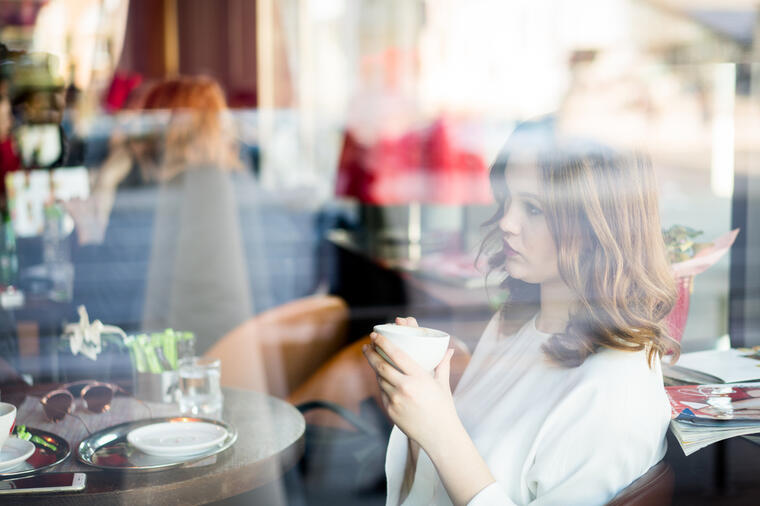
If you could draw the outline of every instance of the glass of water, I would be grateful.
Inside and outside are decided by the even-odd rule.
[[[179,374],[178,397],[180,411],[184,414],[200,416],[221,417],[223,398],[220,386],[220,373],[221,365],[219,359],[207,359],[196,357],[189,357],[180,361],[178,370]]]

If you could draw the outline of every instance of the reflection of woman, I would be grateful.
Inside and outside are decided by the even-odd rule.
[[[243,204],[240,199],[253,197],[252,179],[244,174],[231,174],[241,168],[222,90],[214,80],[200,77],[187,77],[168,81],[154,88],[146,97],[146,105],[153,109],[156,102],[171,112],[166,138],[163,160],[159,170],[159,180],[163,182],[158,198],[149,266],[143,326],[148,329],[176,328],[196,333],[197,352],[203,352],[227,332],[247,319],[252,313],[248,271],[245,259],[239,212]]]
[[[123,125],[119,125],[110,140],[109,153],[98,171],[90,201],[75,201],[67,206],[77,221],[80,244],[95,243],[102,241],[117,194],[117,190],[139,188],[170,180],[187,168],[210,163],[226,171],[241,169],[241,164],[238,158],[232,129],[226,114],[226,104],[222,90],[214,80],[201,77],[186,77],[161,82],[151,87],[139,101],[138,112],[133,112]],[[166,111],[172,116],[165,137],[159,134],[164,127],[160,118]]]
[[[490,223],[496,225],[484,244],[493,268],[508,272],[509,299],[487,327],[453,396],[449,386],[449,354],[431,377],[381,335],[373,335],[374,346],[382,348],[400,368],[391,368],[369,345],[364,351],[376,372],[387,412],[395,424],[387,451],[388,504],[600,504],[606,502],[663,457],[670,409],[661,379],[660,356],[673,344],[661,323],[677,297],[665,257],[653,171],[645,160],[619,156],[596,146],[534,138],[519,131],[490,169],[493,189],[500,206]],[[400,319],[399,323],[416,324],[415,320]]]

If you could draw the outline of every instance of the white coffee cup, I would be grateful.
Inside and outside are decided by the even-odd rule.
[[[10,432],[13,427],[16,417],[17,412],[16,408],[13,404],[2,402],[0,402],[0,448],[4,445],[10,434]]]
[[[384,324],[373,327],[375,332],[383,335],[395,345],[414,359],[424,369],[431,372],[435,369],[444,357],[448,348],[450,337],[448,333],[438,330],[421,327],[416,327],[391,324]],[[390,363],[395,365],[379,348],[377,352]]]

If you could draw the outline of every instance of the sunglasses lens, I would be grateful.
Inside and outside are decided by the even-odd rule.
[[[113,396],[113,392],[109,387],[101,385],[92,385],[86,391],[83,397],[87,407],[90,411],[98,413],[105,411],[110,408],[110,404]]]
[[[62,420],[68,412],[71,405],[71,399],[69,396],[62,393],[50,395],[43,405],[43,409],[47,417],[51,420],[55,422]]]

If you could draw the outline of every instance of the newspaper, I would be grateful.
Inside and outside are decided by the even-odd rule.
[[[672,386],[665,388],[671,402],[672,418],[670,427],[685,454],[690,455],[698,450],[718,441],[736,436],[756,433],[760,433],[760,383],[740,383],[738,384],[719,384]]]

